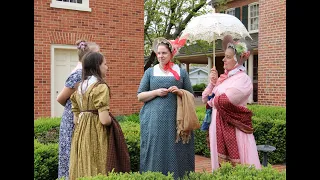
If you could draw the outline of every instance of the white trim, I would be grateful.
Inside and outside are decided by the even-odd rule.
[[[246,66],[247,68],[247,73],[250,78],[252,82],[253,85],[253,54],[250,54],[249,59],[248,57],[248,62],[246,61],[248,66]],[[254,102],[253,99],[253,90],[248,99],[248,103],[252,103]]]
[[[208,74],[208,71],[205,70],[201,68],[197,68],[197,69],[191,72],[188,73],[191,74],[192,74],[199,71],[202,71]]]
[[[52,0],[50,4],[50,7],[57,8],[68,9],[72,10],[85,11],[91,12],[91,8],[89,6],[89,0],[83,0],[82,3],[82,4],[66,2],[56,1],[57,0]]]
[[[54,71],[55,63],[54,59],[55,49],[77,49],[76,46],[70,45],[54,44],[52,44],[51,47],[51,70],[50,74],[51,80],[50,84],[51,94],[51,99],[50,97],[51,104],[50,102],[51,108],[51,117],[55,116],[54,115],[54,105],[56,98],[55,100],[54,84],[53,82],[55,81],[54,76]]]
[[[235,16],[235,8],[228,8],[230,9],[225,10],[225,14],[229,14],[230,15]],[[234,11],[234,14],[230,14],[227,12],[232,12],[230,11]]]
[[[250,6],[259,5],[259,3],[257,2],[253,2],[255,3],[248,4],[248,29],[249,33],[257,33],[259,29],[259,13],[258,14],[257,18],[258,16],[258,29],[254,30],[252,30],[250,29],[251,25],[250,9]],[[258,10],[259,12],[259,7],[258,6]]]

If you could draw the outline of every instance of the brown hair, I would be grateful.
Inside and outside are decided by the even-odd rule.
[[[97,84],[106,84],[109,89],[109,97],[111,97],[111,91],[109,86],[104,80],[101,75],[100,69],[100,65],[102,64],[105,57],[99,52],[90,51],[84,55],[82,63],[83,68],[82,71],[82,82],[83,82],[92,76],[95,76],[98,80]]]

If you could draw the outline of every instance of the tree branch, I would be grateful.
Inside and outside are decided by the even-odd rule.
[[[186,25],[194,15],[194,13],[198,12],[198,10],[202,8],[206,3],[206,0],[201,0],[199,4],[195,6],[184,20],[180,22],[178,26],[173,34],[173,38],[175,39],[185,28]]]

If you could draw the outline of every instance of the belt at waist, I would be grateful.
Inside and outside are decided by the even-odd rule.
[[[85,110],[80,112],[90,112],[94,114],[98,115],[98,110]]]

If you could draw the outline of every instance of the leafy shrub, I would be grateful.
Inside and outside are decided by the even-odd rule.
[[[39,142],[44,144],[53,143],[58,143],[59,139],[59,131],[61,118],[40,118],[34,121],[34,138],[38,140]]]
[[[194,92],[195,91],[202,91],[206,88],[206,84],[204,83],[199,83],[201,84],[196,84],[192,86]]]
[[[260,179],[267,180],[286,180],[286,171],[278,171],[270,166],[270,165],[266,167],[262,167],[262,169],[256,169],[252,167],[245,165],[239,165],[232,167],[230,163],[223,163],[221,167],[212,173],[206,172],[193,172],[185,173],[187,174],[178,180],[197,180],[201,179],[202,180],[237,180],[241,179],[248,180],[256,180]],[[140,172],[120,173],[116,173],[112,172],[107,175],[109,176],[103,175],[99,175],[91,177],[82,177],[78,180],[107,180],[130,179],[135,180],[146,179],[169,180],[174,180],[173,173],[168,173],[168,175],[165,175],[159,172],[151,172],[149,171],[141,173]]]
[[[132,121],[124,121],[119,123],[124,134],[127,145],[130,157],[131,169],[131,171],[136,172],[134,171],[139,171],[140,159],[140,124]]]
[[[78,179],[80,180],[115,180],[126,179],[137,180],[144,179],[149,180],[147,179],[168,180],[174,180],[173,176],[174,175],[169,173],[167,176],[165,175],[160,172],[153,172],[148,171],[148,172],[139,173],[139,172],[121,173],[116,173],[112,172],[107,175],[109,176],[104,175],[100,175],[102,174],[92,177],[84,177]]]
[[[58,175],[58,144],[54,143],[50,143],[46,144],[39,143],[35,138],[34,143],[34,179],[41,180],[53,180],[57,179]]]

